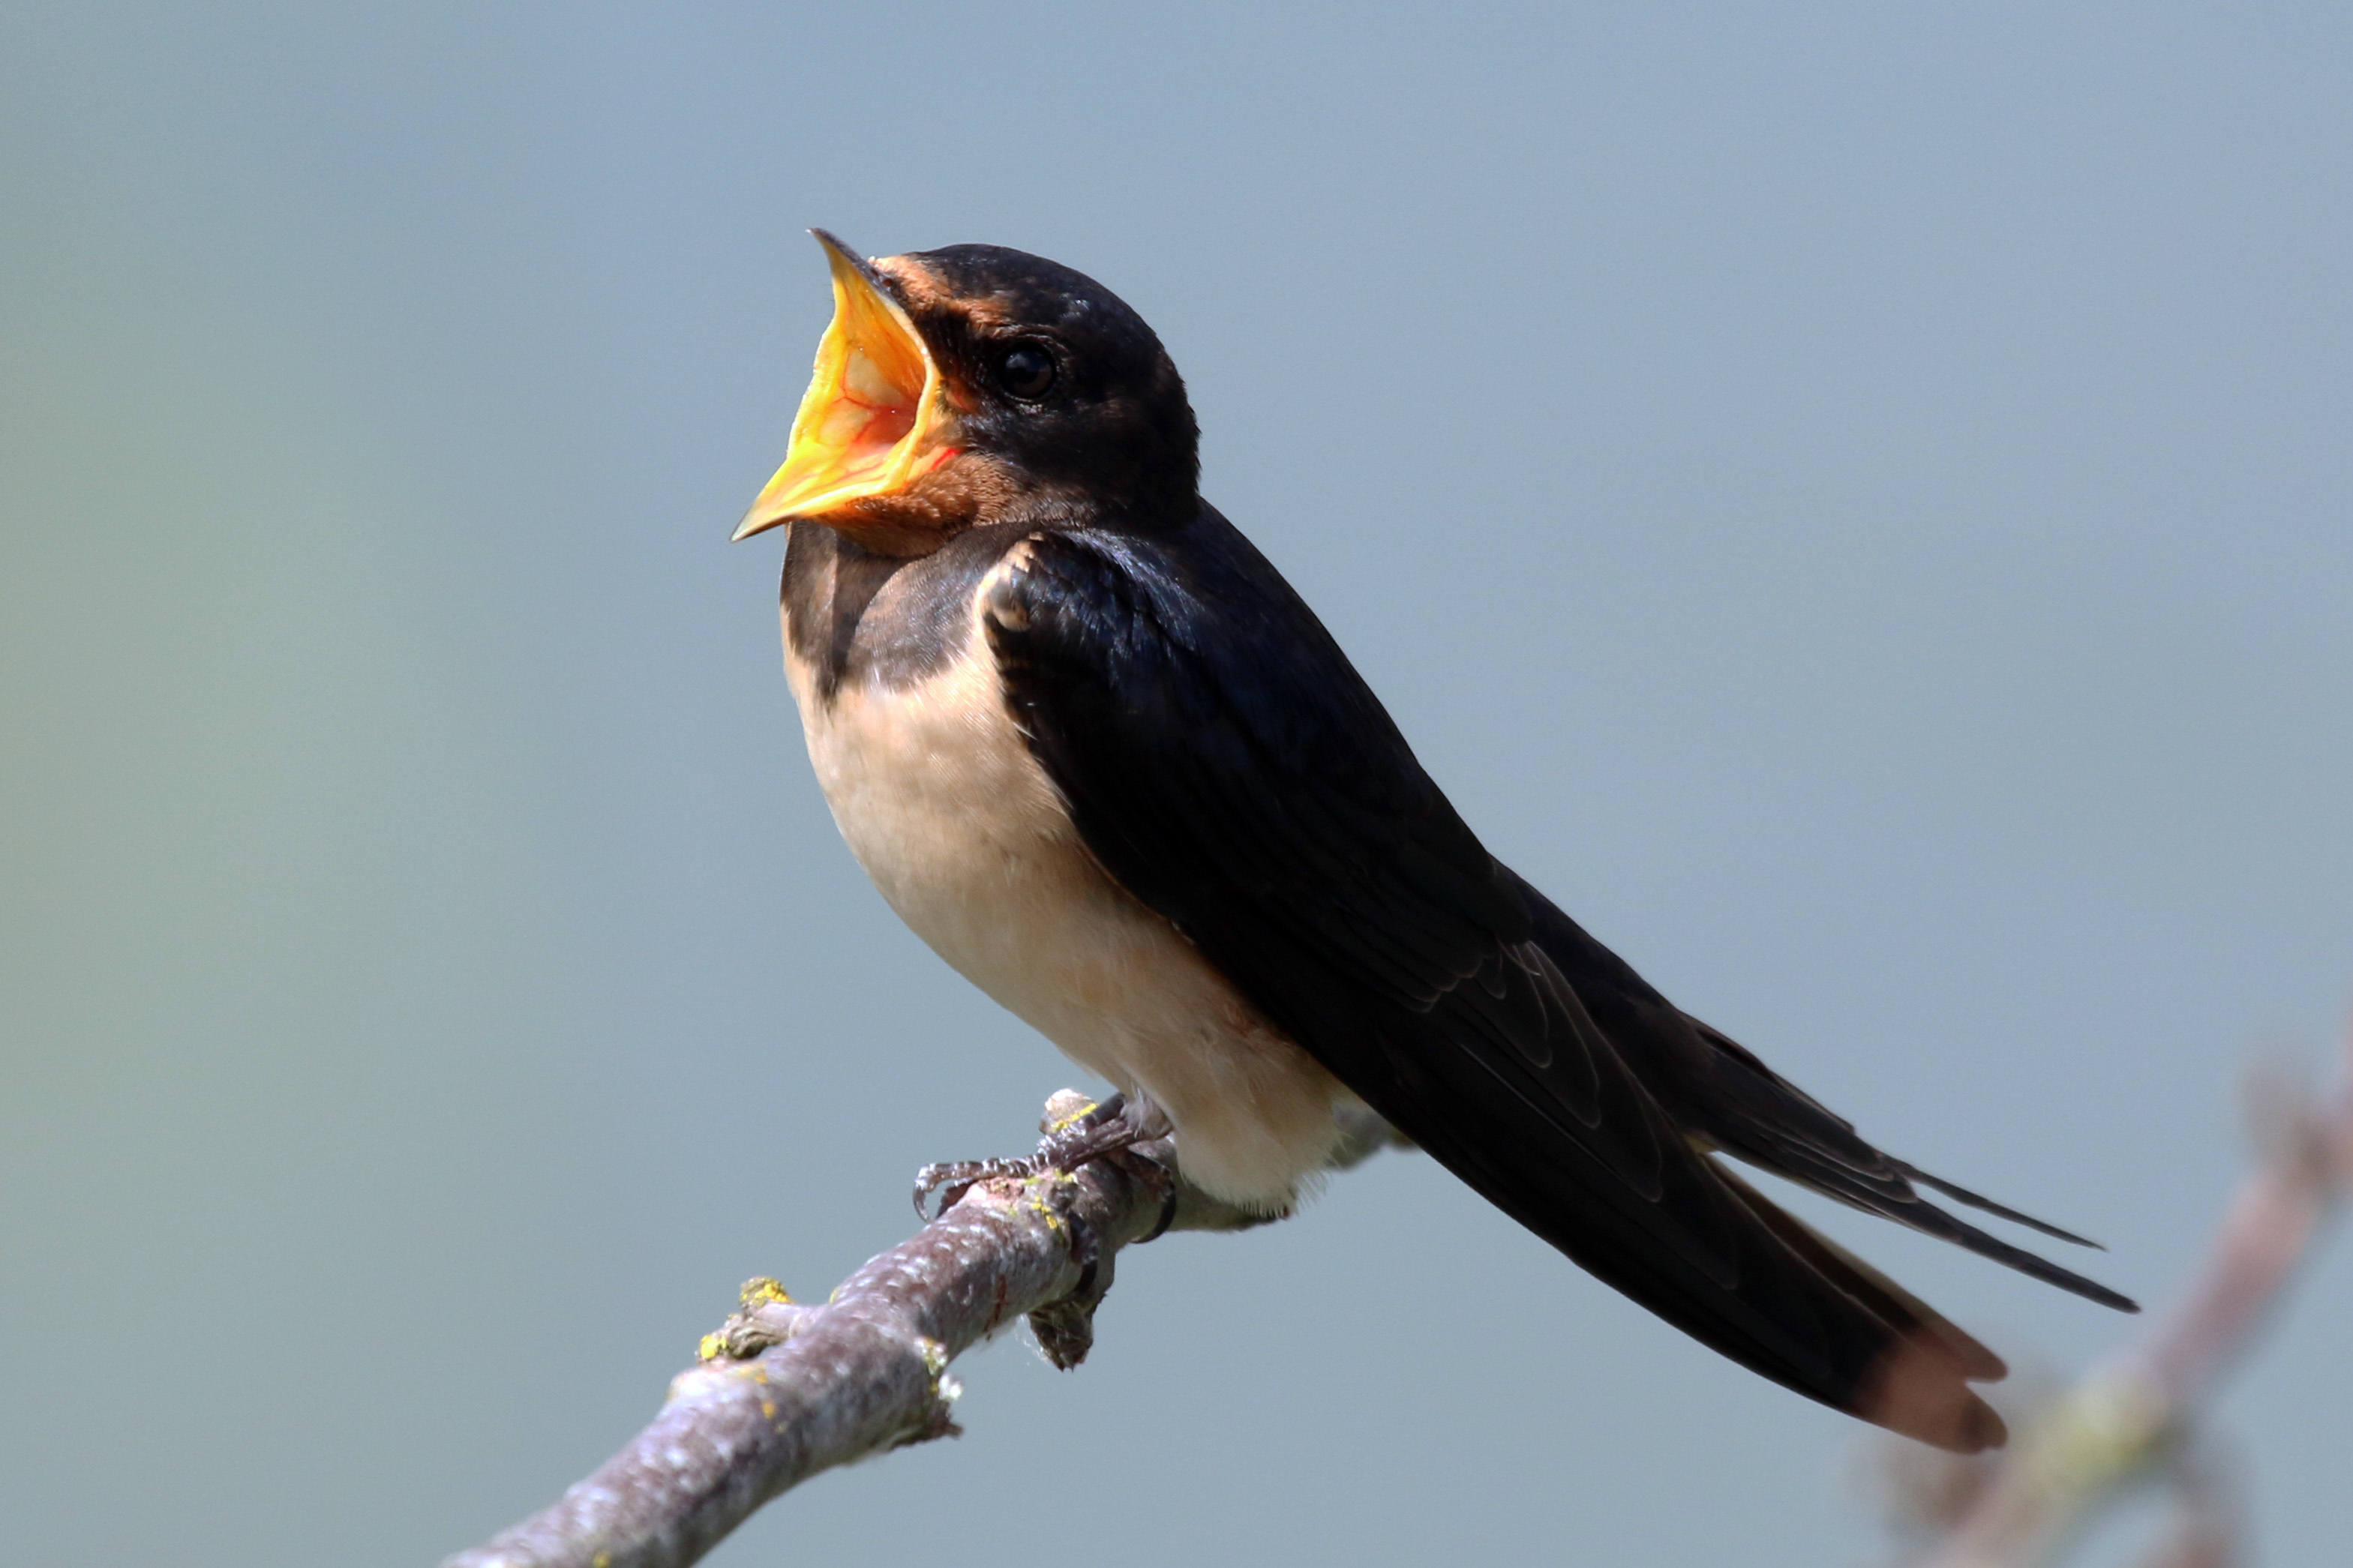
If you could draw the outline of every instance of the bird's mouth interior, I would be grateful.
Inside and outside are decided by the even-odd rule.
[[[831,268],[836,313],[818,346],[814,374],[795,421],[786,458],[746,515],[734,536],[739,541],[794,517],[823,513],[862,499],[896,494],[951,454],[936,437],[943,429],[938,367],[902,307],[877,287],[871,268],[829,236],[819,232]]]

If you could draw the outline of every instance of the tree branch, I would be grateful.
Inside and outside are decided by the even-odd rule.
[[[2220,1563],[2227,1560],[2234,1524],[2229,1494],[2197,1440],[2196,1420],[2225,1373],[2249,1347],[2325,1224],[2353,1184],[2353,1035],[2348,1035],[2337,1082],[2327,1101],[2285,1103],[2274,1084],[2264,1131],[2265,1162],[2245,1180],[2219,1231],[2205,1266],[2179,1301],[2156,1320],[2144,1336],[2034,1412],[2008,1454],[1957,1462],[1945,1456],[1910,1455],[1895,1479],[1917,1516],[1932,1519],[1949,1532],[1920,1568],[2017,1568],[2048,1561],[2093,1518],[2139,1482],[2154,1479],[2174,1497],[2182,1526],[2157,1562]]]
[[[1268,1218],[1211,1199],[1176,1176],[1165,1140],[1089,1163],[1074,1173],[981,1182],[907,1242],[871,1259],[819,1307],[793,1304],[773,1279],[747,1283],[737,1312],[703,1342],[702,1363],[675,1378],[662,1411],[633,1441],[547,1510],[445,1563],[444,1568],[681,1568],[696,1561],[764,1503],[819,1472],[890,1448],[955,1434],[953,1359],[1025,1316],[1055,1364],[1076,1366],[1092,1343],[1092,1312],[1110,1288],[1116,1252],[1169,1229],[1238,1230]],[[1902,1489],[1945,1500],[1931,1510],[1951,1531],[1927,1568],[2007,1568],[2043,1561],[2099,1508],[2145,1476],[2166,1480],[2186,1510],[2180,1561],[2220,1561],[2199,1534],[2221,1517],[2189,1436],[2195,1414],[2232,1360],[2244,1349],[2353,1176],[2353,1039],[2343,1080],[2325,1107],[2300,1107],[2280,1119],[2268,1162],[2242,1188],[2200,1279],[2144,1338],[2039,1412],[2009,1455],[1990,1462],[1914,1454]],[[1358,1129],[1338,1164],[1353,1164],[1389,1140],[1386,1127]],[[1047,1104],[1047,1129],[1090,1108],[1068,1089]]]
[[[956,1433],[950,1411],[959,1391],[946,1369],[959,1353],[1027,1316],[1050,1361],[1074,1367],[1092,1346],[1093,1310],[1110,1287],[1115,1253],[1168,1229],[1234,1230],[1269,1217],[1219,1203],[1175,1176],[1165,1140],[1092,1161],[1071,1173],[981,1182],[906,1242],[868,1261],[820,1307],[793,1304],[773,1279],[748,1282],[738,1311],[703,1342],[702,1363],[676,1377],[661,1412],[633,1441],[552,1506],[479,1547],[447,1560],[447,1568],[674,1568],[695,1562],[764,1503],[819,1472],[891,1448]],[[1090,1109],[1086,1098],[1066,1089],[1047,1104],[1046,1129]],[[1382,1139],[1369,1130],[1352,1142],[1347,1163],[1370,1152]]]

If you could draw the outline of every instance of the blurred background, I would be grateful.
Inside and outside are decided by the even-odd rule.
[[[2243,1164],[2233,1085],[2251,1052],[2325,1047],[2353,1001],[2352,16],[2337,6],[1739,6],[121,5],[84,2],[0,13],[0,1511],[12,1563],[428,1563],[546,1502],[635,1430],[754,1272],[816,1296],[911,1227],[906,1183],[922,1161],[1023,1150],[1042,1099],[1078,1073],[919,947],[852,865],[810,779],[775,645],[776,538],[725,540],[780,456],[829,300],[812,223],[877,254],[980,239],[1038,250],[1100,277],[1158,327],[1203,420],[1207,489],[1315,604],[1487,841],[1672,994],[1915,1162],[2110,1243],[2093,1272],[2154,1302],[2191,1270]],[[1066,1376],[1010,1340],[965,1363],[965,1436],[820,1479],[759,1517],[713,1561],[1029,1563],[1107,1531],[1123,1562],[1825,1563],[1867,1559],[1878,1538],[1838,1479],[1859,1429],[1708,1354],[1587,1279],[1415,1156],[1384,1156],[1286,1225],[1239,1238],[1175,1237],[1124,1258],[1092,1361]],[[2268,1562],[2336,1562],[2353,1531],[2353,1249],[2339,1238],[2226,1402]],[[1959,1254],[1815,1203],[1807,1211],[2015,1357],[2071,1368],[2119,1342],[2122,1320]]]

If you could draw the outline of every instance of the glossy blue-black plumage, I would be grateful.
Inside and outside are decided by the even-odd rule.
[[[1064,530],[1038,537],[983,614],[1014,714],[1094,855],[1132,893],[1172,921],[1256,1005],[1402,1131],[1514,1216],[1610,1283],[1744,1364],[1841,1409],[1868,1407],[1898,1345],[1913,1342],[1980,1377],[2000,1364],[1902,1291],[1826,1247],[1693,1147],[1695,1137],[2115,1305],[2113,1293],[1973,1229],[1917,1198],[1901,1167],[1724,1037],[1686,1017],[1484,848],[1416,761],[1402,735],[1319,622],[1265,560],[1212,509],[1181,528]]]
[[[1965,1384],[2001,1373],[1998,1359],[1892,1281],[1774,1207],[1714,1157],[1725,1152],[2113,1306],[2125,1299],[1972,1227],[1920,1197],[1915,1183],[2031,1226],[2035,1223],[1886,1156],[1730,1039],[1680,1011],[1478,842],[1324,627],[1267,561],[1198,494],[1194,419],[1174,364],[1141,317],[1083,274],[1015,251],[961,246],[882,263],[879,269],[955,391],[970,512],[910,559],[905,531],[860,545],[859,519],[824,520],[843,537],[796,539],[785,582],[789,635],[820,702],[847,683],[915,683],[969,657],[971,595],[986,583],[980,626],[1012,717],[1096,862],[1139,901],[1167,919],[1255,1009],[1404,1133],[1504,1210],[1620,1290],[1745,1365],[1812,1397],[1951,1447],[1998,1441],[2000,1423]],[[1060,372],[1049,394],[1025,396],[1004,374],[1014,344],[1050,353]]]

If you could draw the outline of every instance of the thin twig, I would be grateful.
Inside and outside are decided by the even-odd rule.
[[[945,1369],[959,1353],[1029,1315],[1042,1348],[1059,1365],[1076,1365],[1092,1343],[1092,1313],[1110,1287],[1114,1254],[1165,1229],[1235,1230],[1266,1217],[1219,1203],[1172,1176],[1166,1142],[1144,1144],[1065,1173],[979,1183],[907,1242],[869,1261],[821,1306],[795,1305],[772,1279],[748,1283],[737,1313],[703,1342],[703,1361],[676,1377],[661,1412],[634,1440],[550,1508],[443,1565],[447,1568],[680,1568],[697,1560],[765,1502],[823,1470],[898,1447],[956,1433],[950,1413],[959,1389]],[[1084,1098],[1065,1090],[1047,1105],[1050,1127],[1088,1108]]]
[[[2142,1339],[2093,1371],[2031,1417],[2012,1451],[1995,1466],[1944,1542],[1921,1568],[2018,1568],[2047,1561],[2104,1508],[2143,1481],[2162,1483],[2195,1518],[2184,1561],[2219,1562],[2227,1552],[2228,1512],[2201,1493],[2214,1490],[2191,1440],[2196,1417],[2226,1372],[2250,1345],[2319,1231],[2353,1182],[2353,1036],[2348,1036],[2338,1083],[2325,1104],[2295,1106],[2274,1131],[2264,1164],[2249,1176],[2221,1225],[2207,1263],[2178,1304],[2158,1318]]]

